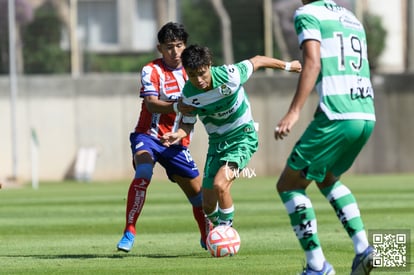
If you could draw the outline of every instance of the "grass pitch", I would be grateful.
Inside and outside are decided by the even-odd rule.
[[[199,234],[191,212],[191,208],[184,195],[176,185],[163,180],[153,180],[150,186],[146,204],[138,223],[138,232],[133,250],[128,254],[116,251],[116,245],[122,234],[124,223],[125,198],[130,181],[81,183],[75,182],[41,182],[39,190],[34,190],[28,185],[19,189],[8,188],[0,190],[0,274],[282,274],[299,274],[304,260],[304,255],[291,228],[284,208],[275,190],[275,178],[260,178],[244,179],[240,178],[235,183],[232,190],[236,211],[234,226],[241,236],[241,248],[237,256],[224,258],[213,258],[199,246]],[[374,176],[345,176],[342,181],[352,190],[358,201],[366,229],[412,229],[414,225],[414,175],[378,175]],[[354,256],[352,245],[330,206],[313,185],[307,190],[317,214],[319,234],[327,260],[335,267],[337,274],[349,274],[351,262]],[[412,251],[414,233],[409,243]],[[402,274],[389,270],[386,274]],[[374,270],[373,274],[385,274]],[[407,261],[412,266],[412,257]]]

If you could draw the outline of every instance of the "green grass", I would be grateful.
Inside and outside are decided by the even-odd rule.
[[[298,274],[304,261],[304,255],[291,228],[284,208],[274,188],[276,178],[237,179],[232,190],[236,208],[235,227],[241,236],[242,244],[238,256],[223,258],[213,258],[199,247],[199,235],[188,202],[177,186],[165,181],[153,180],[144,210],[138,222],[139,227],[134,249],[128,254],[116,251],[115,247],[121,236],[124,224],[124,207],[129,181],[80,183],[72,182],[40,183],[39,190],[34,190],[28,185],[18,189],[10,188],[0,190],[0,274],[283,274]],[[412,229],[414,225],[414,175],[380,175],[376,176],[346,176],[342,181],[349,186],[357,198],[367,229]],[[316,211],[319,235],[327,258],[334,266],[338,274],[349,274],[353,253],[352,244],[326,201],[312,184],[308,192]],[[402,274],[397,272],[377,272],[372,274]],[[410,244],[412,250],[414,233]]]

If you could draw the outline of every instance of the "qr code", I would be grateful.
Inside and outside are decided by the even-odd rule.
[[[371,243],[375,250],[373,260],[373,264],[374,268],[380,268],[392,270],[397,271],[409,271],[409,266],[407,262],[409,258],[409,252],[410,230],[369,230],[369,234]]]

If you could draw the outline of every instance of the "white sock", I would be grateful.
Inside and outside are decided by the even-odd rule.
[[[307,251],[305,252],[307,263],[310,267],[316,271],[318,271],[322,270],[325,261],[325,257],[321,248],[316,248],[316,249],[309,251]]]
[[[354,249],[356,254],[360,254],[365,251],[369,244],[366,234],[367,233],[363,230],[355,234],[352,238],[353,243],[354,245]]]

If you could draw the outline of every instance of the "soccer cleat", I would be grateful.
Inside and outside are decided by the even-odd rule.
[[[121,251],[128,252],[132,249],[134,242],[135,237],[131,232],[127,231],[126,231],[123,236],[119,242],[117,246],[118,251]]]
[[[220,220],[219,225],[220,226],[228,226],[232,227],[233,225],[233,220],[231,219],[229,220]]]
[[[373,268],[373,263],[374,249],[372,246],[368,246],[365,251],[361,253],[356,255],[353,261],[351,275],[366,275],[370,274],[370,273]]]
[[[307,266],[302,273],[302,275],[334,275],[336,274],[334,269],[331,264],[330,264],[326,261],[325,261],[322,269],[318,271],[317,271],[313,269],[307,265]]]
[[[206,225],[205,226],[205,231],[206,239],[208,236],[210,231],[214,228],[212,223],[207,217],[205,220]],[[206,240],[201,237],[200,240],[200,244],[203,249],[207,250]]]

